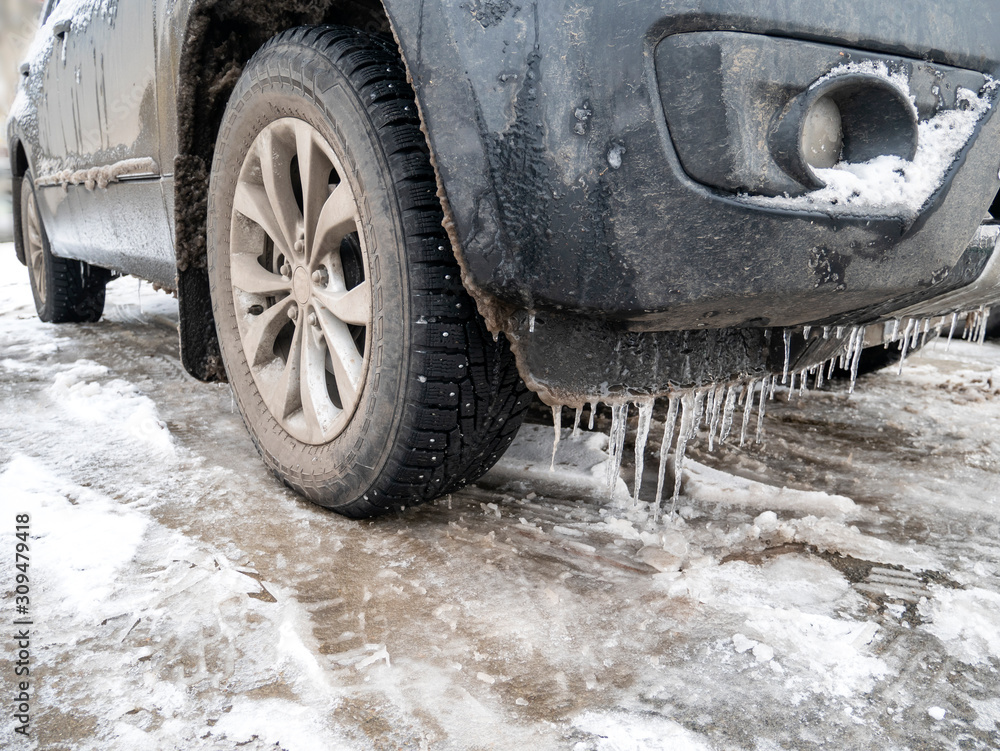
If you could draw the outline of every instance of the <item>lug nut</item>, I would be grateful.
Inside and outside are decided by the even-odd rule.
[[[291,272],[291,268],[290,263],[286,262],[280,267],[280,272],[283,278],[286,279],[290,278]]]
[[[313,272],[311,276],[312,282],[318,285],[326,286],[329,280],[329,275],[326,269],[321,267]]]
[[[294,251],[300,254],[303,252],[305,246],[303,238],[299,238],[294,244]]]
[[[298,316],[298,305],[292,304],[288,309],[287,313],[288,317],[292,320],[296,320]]]
[[[318,327],[319,323],[318,318],[315,312],[310,312],[307,318],[308,324],[314,327]]]

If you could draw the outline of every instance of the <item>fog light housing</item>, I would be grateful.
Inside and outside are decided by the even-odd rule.
[[[769,137],[769,144],[774,161],[790,176],[808,188],[817,189],[826,186],[814,170],[833,167],[839,161],[861,163],[880,156],[895,156],[911,161],[916,153],[918,128],[916,111],[902,90],[883,78],[865,73],[848,73],[821,79],[789,102]]]

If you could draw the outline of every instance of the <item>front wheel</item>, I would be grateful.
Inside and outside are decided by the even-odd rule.
[[[345,27],[295,28],[272,39],[248,63],[231,97],[217,141],[209,195],[208,261],[216,323],[227,372],[244,420],[264,460],[284,482],[316,502],[349,516],[366,517],[433,498],[478,478],[507,449],[529,400],[505,338],[493,339],[460,282],[460,272],[443,228],[433,171],[403,66],[390,41]]]

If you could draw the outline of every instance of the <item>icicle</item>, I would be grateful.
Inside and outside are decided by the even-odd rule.
[[[921,331],[921,322],[916,320],[910,347],[911,350],[915,350],[919,347],[920,343]]]
[[[653,399],[638,404],[638,424],[635,442],[635,465],[633,507],[637,507],[644,468],[644,454],[649,432],[654,404]]]
[[[774,400],[778,379],[775,377],[768,377],[764,382],[767,387],[768,395],[768,400]]]
[[[582,407],[575,408],[573,431],[572,432],[572,437],[577,437],[580,432],[580,424],[582,411]]]
[[[763,423],[765,411],[766,396],[769,384],[773,395],[774,382],[776,379],[772,376],[768,376],[764,379],[758,406],[758,416],[757,421],[755,443],[760,443],[762,439]]]
[[[550,472],[554,471],[554,468],[557,449],[560,441],[561,433],[561,421],[562,405],[551,406],[553,419],[554,437],[550,466]]]
[[[704,395],[700,393],[693,395],[689,391],[681,398],[681,417],[674,459],[675,481],[671,509],[672,514],[680,493],[683,465],[686,453],[687,444],[691,433],[696,430],[697,419],[700,419],[699,397]]]
[[[730,385],[727,391],[723,411],[722,424],[720,430],[719,441],[720,445],[725,442],[731,431],[737,399],[737,385]]]
[[[802,332],[804,339],[808,340],[813,326],[805,325]]]
[[[709,450],[713,451],[716,432],[719,426],[720,418],[723,407],[723,402],[725,389],[725,385],[719,384],[712,392],[711,411],[709,427]]]
[[[535,328],[535,312],[530,312],[529,315],[529,333],[533,333]]]
[[[845,327],[841,326],[837,326],[835,329],[835,336],[838,340],[839,339],[843,338],[843,334],[845,329]]]
[[[823,328],[822,335],[824,340],[830,339],[829,338],[831,327],[829,326],[824,326]]]
[[[824,382],[824,365],[825,364],[821,363],[816,367],[816,371],[814,387],[817,390],[821,388]]]
[[[808,388],[808,382],[809,370],[801,372],[801,382],[799,396],[802,397],[806,392]]]
[[[827,380],[832,380],[836,366],[836,357],[833,357],[828,361],[829,365],[827,376]]]
[[[677,419],[678,399],[675,394],[671,394],[668,399],[668,410],[664,426],[664,432],[661,441],[659,459],[655,511],[658,519],[661,502],[668,454],[672,443]]]
[[[791,330],[785,329],[783,333],[784,341],[784,363],[781,383],[784,384],[788,381],[790,360],[791,340]]]
[[[847,347],[843,355],[843,364],[846,368],[851,361],[852,361],[856,344],[856,337],[857,327],[852,327],[849,334]]]
[[[949,332],[948,339],[946,346],[946,353],[950,348],[950,347],[957,324],[958,317],[958,313],[956,311],[952,316]]]
[[[797,373],[794,372],[790,374],[790,382],[788,391],[786,399],[789,403],[792,399],[795,391],[796,385],[796,379]]]
[[[851,377],[849,393],[853,393],[857,378],[860,360],[864,348],[863,346],[866,330],[863,326],[857,329],[855,346],[854,347],[854,352],[851,364]]]
[[[715,406],[715,388],[710,388],[706,394],[706,400],[705,418],[710,426]],[[711,448],[711,430],[709,438]]]
[[[978,344],[984,344],[987,330],[990,313],[990,308],[984,306],[982,310],[981,317],[978,340]]]
[[[899,330],[901,323],[901,319],[897,318],[893,321],[890,337],[889,336],[890,340],[894,342],[899,338]]]
[[[710,387],[706,388],[700,389],[695,393],[695,411],[694,420],[691,427],[689,437],[692,440],[696,438],[705,412],[705,401]]]
[[[898,374],[901,375],[909,347],[910,337],[915,322],[914,319],[908,319],[906,328],[902,337],[902,344],[901,357],[898,370]]]
[[[594,401],[589,403],[590,407],[589,430],[594,430],[595,421],[595,417],[599,402]]]
[[[612,423],[609,438],[609,459],[606,476],[606,480],[609,496],[613,498],[621,464],[627,427],[628,402],[612,406]]]
[[[744,393],[743,402],[743,415],[740,442],[739,444],[741,448],[745,445],[749,419],[753,406],[753,399],[755,392],[756,384],[756,380],[751,380]]]

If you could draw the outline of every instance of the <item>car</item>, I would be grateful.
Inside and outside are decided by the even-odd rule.
[[[515,435],[533,391],[552,407],[611,403],[619,429],[631,403],[657,399],[679,397],[682,432],[743,402],[745,411],[777,381],[816,379],[836,360],[856,374],[862,352],[894,341],[904,351],[969,311],[981,317],[999,295],[1000,121],[995,115],[1000,67],[1000,31],[989,0],[913,0],[904,12],[854,0],[826,4],[715,0],[664,3],[350,0],[129,0],[47,0],[8,124],[18,256],[27,266],[39,316],[51,322],[96,321],[111,274],[134,274],[178,293],[181,356],[186,370],[201,380],[228,379],[251,437],[266,464],[287,486],[340,513],[361,518],[420,503],[474,481],[498,459]]]

